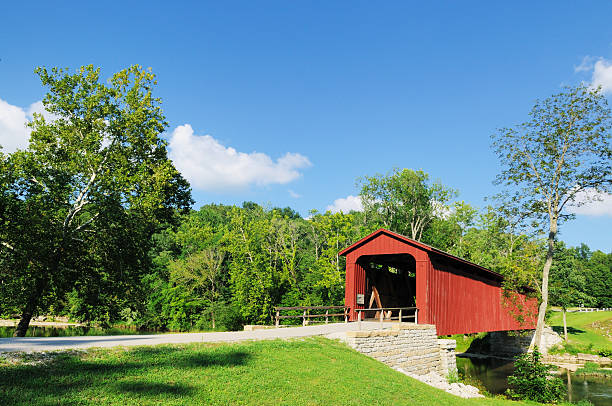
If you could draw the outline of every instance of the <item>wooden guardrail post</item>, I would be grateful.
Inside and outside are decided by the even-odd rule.
[[[303,314],[303,326],[306,326],[306,317],[307,311],[308,310],[304,309]]]
[[[418,309],[419,308],[415,309],[415,314],[414,318],[415,324],[418,324]]]
[[[325,323],[328,324],[328,318],[329,310],[326,310],[325,317]]]
[[[360,331],[362,326],[361,322],[362,318],[362,313],[361,309],[356,310],[358,311],[358,328]]]
[[[275,323],[277,328],[279,327],[280,323],[280,312],[277,308],[276,313],[276,323]]]
[[[398,320],[400,324],[402,321],[402,310],[400,307],[399,311]]]

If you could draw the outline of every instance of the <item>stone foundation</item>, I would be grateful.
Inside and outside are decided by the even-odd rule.
[[[353,331],[345,333],[345,340],[347,344],[359,352],[378,360],[393,368],[400,368],[408,374],[423,375],[432,372],[445,376],[451,371],[456,371],[455,347],[457,343],[453,340],[438,340],[434,325],[417,325],[410,323],[397,323],[389,330]]]
[[[489,333],[490,354],[503,357],[511,357],[522,353],[526,353],[530,345],[534,338],[535,330],[520,334],[508,334],[508,332],[495,332]],[[547,354],[549,348],[562,342],[562,338],[549,327],[543,328],[543,346],[538,350],[543,354]]]
[[[445,373],[457,372],[456,355],[456,341],[451,339],[439,339],[437,340],[440,351],[441,363],[441,367],[443,371],[448,371]]]

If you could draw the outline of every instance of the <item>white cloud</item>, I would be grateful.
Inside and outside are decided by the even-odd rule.
[[[568,209],[571,213],[590,216],[612,216],[612,194],[598,192],[593,189],[587,189],[576,194],[574,204],[568,207]]]
[[[433,215],[441,219],[447,219],[455,212],[454,208],[452,208],[436,200],[431,200],[431,202],[433,209]]]
[[[288,192],[291,197],[297,199],[302,197],[302,195],[290,189],[289,188]]]
[[[605,59],[601,58],[594,64],[593,69],[592,81],[591,86],[596,87],[601,86],[603,93],[612,93],[612,62]]]
[[[0,144],[3,148],[3,152],[8,153],[13,152],[17,149],[22,149],[26,147],[28,143],[30,132],[29,128],[26,127],[27,118],[27,114],[25,110],[19,107],[12,105],[1,99],[0,100]]]
[[[595,88],[601,86],[603,94],[612,93],[612,61],[606,59],[602,57],[598,58],[590,56],[585,56],[579,66],[574,66],[574,70],[576,73],[587,72],[591,72],[591,76],[590,87]]]
[[[348,213],[351,211],[362,211],[363,209],[361,198],[357,196],[350,195],[345,198],[341,198],[334,200],[332,205],[327,206],[326,210],[335,213],[339,212]]]
[[[287,184],[301,176],[300,169],[312,166],[307,157],[297,153],[286,153],[275,161],[265,154],[257,152],[246,153],[237,151],[233,148],[224,146],[210,135],[199,136],[195,134],[189,123],[175,128],[170,137],[169,146],[169,155],[178,169],[194,188],[212,191],[222,191],[245,188],[250,185]]]
[[[38,101],[32,104],[26,109],[10,104],[0,98],[0,144],[3,148],[3,152],[10,153],[18,149],[23,149],[27,147],[31,131],[25,124],[33,118],[33,113],[39,113],[43,115],[45,119],[52,120],[57,117],[45,111],[42,101]]]

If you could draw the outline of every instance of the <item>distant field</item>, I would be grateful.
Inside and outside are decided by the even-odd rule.
[[[197,344],[178,346],[137,347],[129,349],[93,350],[79,355],[61,355],[46,365],[0,364],[0,404],[30,405],[35,404],[200,404],[223,405],[424,405],[521,405],[521,403],[497,399],[462,399],[425,385],[357,352],[338,342],[319,338],[311,338],[306,340],[283,341],[263,341],[232,344]],[[25,356],[27,361],[37,357]]]
[[[569,343],[577,350],[591,352],[597,352],[593,350],[606,348],[612,350],[612,311],[605,312],[576,312],[566,313]],[[561,312],[553,312],[549,320],[548,324],[552,326],[555,331],[562,335],[563,333],[563,321]],[[589,350],[589,346],[593,347]]]

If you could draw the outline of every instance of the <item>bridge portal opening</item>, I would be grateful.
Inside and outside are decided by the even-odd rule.
[[[411,307],[416,307],[416,260],[411,254],[386,254],[384,255],[366,255],[359,258],[358,263],[365,271],[365,291],[363,305],[365,309]],[[365,312],[363,317],[378,319],[380,315],[378,311]]]

